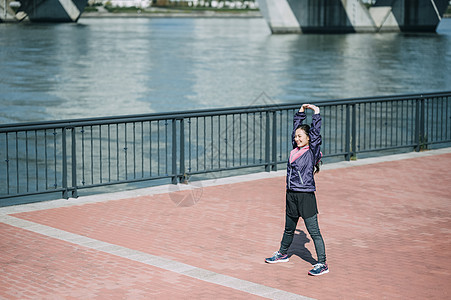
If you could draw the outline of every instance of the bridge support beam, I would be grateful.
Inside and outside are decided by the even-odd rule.
[[[257,0],[262,14],[266,20],[272,33],[335,33],[403,31],[435,31],[448,5],[448,0],[379,0],[369,9],[359,0]]]

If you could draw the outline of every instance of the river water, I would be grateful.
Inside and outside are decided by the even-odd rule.
[[[451,19],[443,19],[436,33],[409,34],[397,33],[321,35],[272,35],[263,19],[205,19],[199,18],[135,19],[125,18],[101,19],[81,18],[77,24],[0,24],[0,123],[7,123],[174,111],[278,103],[298,103],[331,99],[429,92],[451,90]]]

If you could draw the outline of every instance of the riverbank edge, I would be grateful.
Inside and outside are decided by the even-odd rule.
[[[262,18],[262,14],[258,11],[254,11],[232,12],[234,13],[227,12],[205,11],[177,11],[173,12],[164,12],[122,13],[98,12],[83,12],[79,18]]]
[[[137,10],[136,12],[111,12],[103,7],[97,7],[95,11],[83,11],[79,18],[263,18],[263,16],[259,10],[236,10],[234,11],[208,10],[182,9],[172,8],[152,7],[141,10]],[[442,18],[451,18],[451,14],[445,11],[445,12]],[[451,7],[451,4],[448,8],[448,11]]]
[[[125,13],[83,12],[80,17],[85,19],[92,18],[264,18],[259,11],[253,11],[232,13],[209,11],[204,12],[169,12],[147,13]],[[451,18],[451,14],[447,14],[442,17],[442,19]]]

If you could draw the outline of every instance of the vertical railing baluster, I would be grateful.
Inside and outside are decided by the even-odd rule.
[[[218,169],[222,168],[221,167],[221,138],[222,140],[221,131],[221,115],[219,115],[218,118],[218,133],[217,131],[218,137],[218,148],[217,146],[218,154]]]
[[[77,198],[78,198],[77,183],[77,161],[76,140],[76,131],[75,127],[71,127],[71,140],[72,138],[71,146],[72,170],[72,186],[73,190],[72,193],[72,197]]]
[[[58,187],[57,178],[57,160],[56,141],[56,137],[57,133],[55,128],[53,134],[54,152],[53,150],[54,158],[54,188],[56,189]]]
[[[411,122],[410,129],[411,127],[411,141],[412,139],[415,143],[417,137],[415,135],[415,126],[414,122]],[[411,110],[412,108],[411,114],[413,117],[414,119],[416,112],[416,110],[415,105],[411,105]],[[421,107],[421,104],[420,105]]]
[[[108,181],[111,182],[111,137],[110,128],[110,124],[107,125],[107,130],[108,139],[107,137],[108,151]]]
[[[119,176],[120,170],[119,172],[120,166],[120,154],[119,147],[120,149],[119,142],[119,123],[116,123],[116,179],[118,182],[120,178]]]
[[[403,123],[404,113],[404,105],[405,101],[402,101],[401,104],[400,121],[400,127],[404,129],[405,130],[401,130],[400,134],[401,138],[401,145],[405,144],[404,143],[404,133],[406,128],[407,130],[407,127],[404,127],[404,121]]]
[[[67,146],[66,141],[67,143],[66,136],[66,128],[62,128],[62,180],[63,196],[62,196],[65,200],[69,198],[68,192],[67,179]]]
[[[45,129],[44,132],[44,153],[45,159],[44,157],[45,163],[45,187],[47,191],[48,187],[48,163],[47,140],[47,129]]]
[[[177,184],[177,147],[176,145],[177,141],[177,137],[176,124],[177,120],[175,118],[173,119],[172,120],[172,175],[171,173],[172,180],[172,184]]]
[[[380,144],[379,148],[382,148],[383,140],[383,118],[384,120],[383,115],[383,102],[380,102],[381,106],[380,107],[380,133],[379,146]]]
[[[351,121],[350,110],[350,104],[346,105],[345,120],[346,120],[345,127],[345,158],[348,162],[350,160],[351,156],[350,149],[351,141],[351,137],[350,132],[351,128],[350,119]]]
[[[35,191],[37,192],[39,189],[39,180],[38,163],[38,144],[37,139],[38,141],[37,134],[37,130],[35,130],[34,132],[35,134],[35,138],[34,136],[35,142],[35,175],[36,179],[35,180],[36,186]]]
[[[199,117],[196,117],[196,150],[196,171],[199,171]]]
[[[284,111],[280,110],[280,127],[279,125],[280,131],[278,135],[279,137],[280,152],[279,150],[279,158],[276,162],[276,166],[279,160],[280,162],[282,159],[283,147],[284,141],[282,137],[283,123],[283,112]]]
[[[15,155],[16,161],[16,193],[19,194],[20,179],[19,174],[19,160],[18,143],[18,133],[16,130],[15,135],[15,143],[16,157]]]
[[[335,138],[334,136],[335,144],[335,153],[339,152],[338,151],[338,111],[339,105],[335,106]]]
[[[448,121],[450,118],[451,117],[449,111],[449,101],[446,101],[446,108],[445,112],[446,110],[445,118],[446,122],[445,120],[445,136],[444,140],[448,139]],[[448,100],[448,99],[449,98],[445,99]]]
[[[29,192],[29,157],[28,140],[28,131],[25,131],[25,144],[26,152],[25,156],[26,170],[26,191]]]
[[[224,132],[225,136],[224,142],[225,144],[225,168],[229,167],[228,166],[228,148],[229,144],[228,133],[228,116],[227,114],[223,117],[225,117],[225,128]]]
[[[430,109],[430,113],[428,114],[424,114],[426,115],[425,122],[426,131],[425,132],[429,134],[429,137],[432,141],[434,137],[434,132],[435,128],[434,123],[434,116],[435,111],[434,106],[434,102],[432,101],[425,100],[429,102],[427,106],[426,104],[426,108]],[[428,128],[428,127],[430,127],[429,131]]]
[[[439,136],[439,121],[438,123],[439,115],[438,102],[436,100],[438,99],[434,99],[434,101],[432,101],[436,104],[432,105],[436,112],[436,117],[435,121],[436,127],[435,137]],[[434,140],[435,139],[431,138],[430,142],[433,142]],[[427,144],[427,141],[426,142]]]
[[[207,170],[207,160],[206,162],[207,156],[207,144],[206,138],[207,134],[206,127],[207,129],[206,124],[207,118],[206,115],[203,119],[204,137],[204,165],[203,169],[206,170]]]
[[[425,127],[426,117],[424,112],[425,110],[425,100],[422,96],[421,98],[420,107],[420,133],[421,143],[423,144],[423,148],[426,149],[427,147],[427,143],[425,133]]]
[[[259,121],[260,127],[259,137],[260,149],[260,154],[259,163],[262,163],[263,159],[263,143],[262,139],[263,135],[263,115],[261,111],[260,111],[259,115],[260,123]],[[265,131],[268,131],[268,129],[267,127]],[[268,149],[267,147],[266,150]]]
[[[356,129],[356,104],[351,104],[351,111],[352,115],[351,126],[352,126],[351,135],[352,146],[351,148],[350,159],[355,158],[357,151],[356,144],[357,146]]]
[[[168,168],[168,134],[168,126],[169,124],[167,119],[165,122],[165,173],[167,177],[169,173]],[[174,159],[173,157],[172,159]]]
[[[188,158],[188,173],[190,173],[192,169],[192,130],[191,126],[192,122],[192,118],[188,118]],[[196,143],[197,141],[197,135],[196,137]]]
[[[266,172],[270,172],[271,169],[270,164],[270,154],[269,150],[271,146],[271,144],[270,137],[271,133],[269,129],[270,126],[269,111],[266,111],[265,115],[266,125],[265,123],[266,128],[265,133],[265,170]]]
[[[235,116],[236,115],[232,114],[232,167],[236,166],[235,165]]]
[[[249,142],[250,144],[249,137],[249,114],[246,114],[246,146],[246,165],[249,165]]]
[[[422,124],[420,123],[424,122],[424,100],[422,99],[417,99],[416,103],[415,124],[415,139],[414,139],[416,147],[415,146],[415,151],[420,151],[421,149],[422,136],[424,128],[424,123]]]
[[[184,118],[181,118],[179,122],[180,124],[180,149],[179,154],[180,152],[179,163],[179,174],[180,179],[182,182],[189,179],[186,177],[185,166],[185,135],[184,122]]]
[[[214,167],[214,160],[213,156],[215,155],[214,152],[214,131],[215,129],[213,123],[214,119],[212,115],[210,118],[210,145],[209,149],[210,161],[210,169],[211,171]]]
[[[141,123],[141,178],[144,178],[144,124],[141,120],[140,125]]]
[[[441,106],[440,111],[440,136],[443,137],[443,129],[444,119],[443,115],[444,117],[444,112],[443,101],[440,101]],[[442,98],[441,100],[443,100]]]
[[[344,130],[346,133],[347,128],[346,124],[347,122],[346,118],[348,117],[343,117],[343,114],[345,114],[347,115],[346,111],[347,105],[342,105],[341,108],[342,115],[341,119],[341,123],[340,125],[343,131]],[[346,154],[346,145],[344,144],[347,143],[345,135],[341,135],[341,139],[342,151],[345,151]],[[345,153],[345,157],[346,155]]]
[[[395,127],[396,125],[394,138],[393,145],[394,147],[399,146],[400,136],[402,130],[399,130],[402,128],[401,123],[400,124],[401,119],[399,115],[399,110],[401,106],[402,108],[402,101],[396,101],[395,121]]]
[[[393,101],[389,103],[391,103],[390,118],[390,146],[393,146],[393,131],[395,126],[394,123],[394,116],[393,118],[394,112],[395,102]],[[388,144],[388,141],[387,142]]]
[[[253,137],[252,141],[253,145],[253,162],[255,165],[256,161],[256,136],[255,123],[255,119],[256,115],[254,112],[253,117],[253,127],[252,129]]]
[[[136,179],[136,122],[133,122],[132,130],[133,134],[133,179]]]
[[[157,175],[159,176],[161,172],[160,161],[160,120],[158,120],[157,123],[157,150]]]
[[[369,114],[368,112],[369,118],[368,123],[369,127],[368,142],[368,148],[371,149],[372,135],[372,115],[373,111],[372,107],[372,103],[369,103]]]
[[[356,107],[356,111],[358,119],[356,126],[357,134],[357,141],[358,141],[356,145],[356,156],[359,151],[360,151],[362,147],[361,146],[362,141],[361,136],[361,131],[360,129],[365,126],[361,126],[362,121],[361,118],[362,117],[361,113],[362,109],[361,108],[362,104],[359,103]]]
[[[271,160],[272,165],[271,170],[273,171],[277,171],[277,111],[273,110],[275,111],[272,111],[273,126],[272,131],[272,162]]]
[[[327,115],[328,117],[329,121],[324,120],[325,122],[326,128],[325,126],[326,131],[328,128],[328,134],[329,140],[327,141],[326,148],[326,153],[332,153],[332,140],[333,142],[332,129],[331,121],[332,113],[332,108],[333,107],[329,106],[327,108],[322,114],[324,117],[325,120]]]
[[[239,128],[240,126],[239,135],[239,166],[243,165],[242,164],[242,113],[240,113],[239,116]]]
[[[136,122],[133,122],[132,130],[133,134],[133,179],[136,179]]]
[[[388,135],[389,117],[388,102],[385,102],[385,123],[384,121],[385,127],[385,138],[384,136],[385,145],[383,146],[387,147],[388,145]]]
[[[6,173],[7,185],[6,183],[7,188],[6,188],[8,196],[10,193],[10,176],[9,165],[10,167],[9,161],[10,163],[9,156],[9,145],[8,136],[8,132],[6,132],[5,135],[5,142],[6,148],[5,153],[6,151]]]
[[[128,143],[127,126],[128,122],[124,122],[124,157],[125,161],[124,165],[125,171],[125,180],[128,180]]]
[[[81,147],[82,149],[82,185],[85,185],[85,150],[85,138],[84,131],[85,133],[84,126],[81,127],[82,143]]]
[[[93,136],[94,132],[92,124],[90,127],[90,166],[91,180],[91,184],[94,184],[94,153],[93,149],[94,145],[93,142],[94,138]]]
[[[100,184],[103,183],[103,164],[102,160],[103,156],[102,138],[102,126],[100,125],[98,125],[99,135],[99,180]]]
[[[152,129],[152,123],[153,122],[149,121],[149,177],[152,177],[152,158],[153,160],[152,151],[152,136],[153,138]]]

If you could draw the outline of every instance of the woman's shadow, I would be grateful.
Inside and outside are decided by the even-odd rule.
[[[296,229],[294,234],[293,241],[289,249],[288,250],[288,257],[291,257],[292,255],[296,255],[298,256],[305,261],[308,262],[313,265],[317,263],[317,259],[316,261],[312,256],[311,252],[305,247],[305,244],[310,242],[310,241],[307,237],[306,233],[301,230],[297,229]]]

